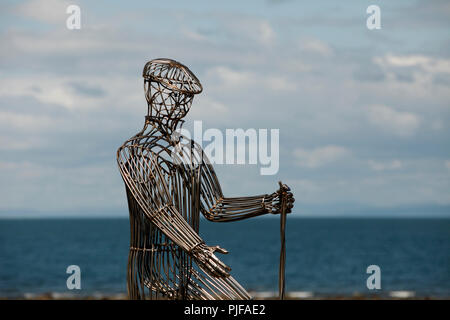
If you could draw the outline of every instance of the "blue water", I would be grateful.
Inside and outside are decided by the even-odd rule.
[[[391,291],[414,291],[417,296],[450,297],[450,219],[308,219],[292,218],[287,221],[286,291],[310,291],[318,295],[333,295],[374,294],[366,288],[366,267],[375,264],[381,268],[381,289],[375,293],[382,296]],[[66,292],[67,266],[74,264],[80,266],[82,275],[82,289],[75,293],[81,296],[97,293],[126,293],[125,282],[129,235],[128,219],[52,219],[26,220],[0,220],[0,296],[20,296],[26,293]],[[230,254],[221,256],[224,262],[232,267],[232,274],[246,289],[258,291],[276,291],[279,253],[279,223],[278,219],[256,218],[252,220],[229,223],[213,223],[203,220],[201,226],[201,235],[209,245],[219,245],[229,250]]]

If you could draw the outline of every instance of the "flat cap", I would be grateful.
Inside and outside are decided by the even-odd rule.
[[[144,78],[150,81],[155,81],[172,90],[188,94],[197,94],[203,91],[202,85],[195,75],[184,65],[172,59],[161,58],[148,61],[144,67],[143,74]]]

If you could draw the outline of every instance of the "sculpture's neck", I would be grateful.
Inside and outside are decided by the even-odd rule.
[[[146,116],[145,121],[144,127],[138,135],[154,135],[159,134],[164,136],[168,140],[174,140],[176,136],[174,133],[180,130],[184,121],[182,120],[174,121],[168,120],[164,118],[159,118],[150,116]]]

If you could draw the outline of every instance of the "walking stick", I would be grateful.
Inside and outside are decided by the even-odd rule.
[[[280,224],[280,230],[281,246],[280,253],[279,276],[279,296],[280,300],[284,300],[285,294],[285,261],[286,257],[285,238],[286,214],[286,207],[287,203],[286,198],[284,191],[282,191],[280,197],[281,195],[281,201]],[[283,185],[279,180],[280,190],[283,190]]]

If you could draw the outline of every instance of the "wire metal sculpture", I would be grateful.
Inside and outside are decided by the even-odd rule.
[[[207,246],[199,235],[200,212],[210,221],[222,222],[235,221],[270,213],[290,212],[293,206],[294,198],[286,185],[280,184],[280,189],[274,193],[248,197],[225,197],[213,168],[199,145],[179,134],[177,130],[191,106],[194,95],[202,92],[202,84],[187,67],[171,59],[156,59],[148,62],[143,71],[145,95],[148,105],[144,128],[120,147],[117,152],[118,166],[125,185],[129,209],[131,235],[127,277],[127,289],[129,299],[251,299],[250,295],[230,274],[231,269],[216,257],[215,252],[225,254],[226,250],[218,246]]]

